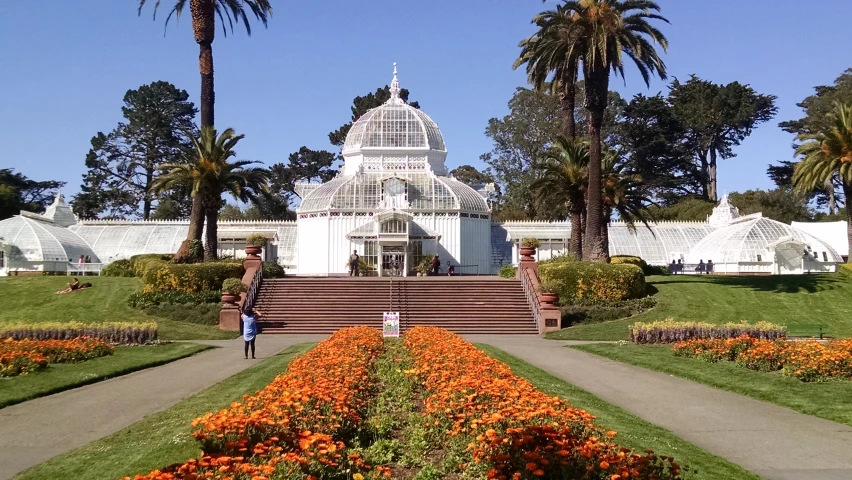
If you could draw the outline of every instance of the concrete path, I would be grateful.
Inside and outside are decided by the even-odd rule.
[[[651,423],[664,427],[680,437],[752,472],[771,480],[852,480],[852,427],[798,413],[792,410],[662,373],[624,364],[566,347],[566,342],[552,341],[533,336],[467,335],[467,340],[497,347],[636,415]]]
[[[166,409],[186,398],[298,343],[315,342],[327,337],[323,335],[260,335],[257,341],[258,360],[244,360],[242,339],[222,341],[196,341],[221,347],[164,365],[0,409],[0,479],[10,479],[18,472],[118,431],[147,416]]]

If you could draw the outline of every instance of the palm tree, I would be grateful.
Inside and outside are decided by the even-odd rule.
[[[561,220],[569,217],[571,224],[570,252],[578,258],[582,258],[582,219],[585,207],[585,192],[588,181],[587,177],[589,157],[587,144],[583,141],[573,140],[560,136],[545,155],[541,169],[541,177],[531,184],[536,208],[538,212],[545,212],[548,220]]]
[[[164,172],[158,179],[157,189],[167,189],[180,184],[192,186],[193,208],[187,240],[200,239],[202,227],[206,220],[205,259],[216,259],[218,252],[218,242],[217,229],[218,213],[222,206],[222,193],[229,193],[237,200],[242,202],[255,201],[258,194],[267,190],[268,170],[248,166],[259,162],[241,160],[229,162],[236,154],[234,148],[245,135],[237,135],[230,127],[217,136],[217,131],[211,127],[202,127],[199,138],[192,137],[193,151],[184,162],[165,164],[160,167]]]
[[[601,178],[602,158],[601,129],[607,104],[610,71],[624,78],[624,56],[629,57],[638,68],[646,84],[650,85],[650,76],[655,73],[662,79],[666,79],[666,69],[653,44],[659,44],[666,51],[669,43],[662,33],[650,24],[648,20],[668,21],[657,13],[661,9],[655,2],[648,0],[581,0],[577,1],[565,1],[562,7],[571,18],[570,30],[559,39],[566,44],[564,48],[566,55],[577,55],[582,64],[585,86],[585,105],[589,116],[590,156],[587,204],[587,217],[583,251],[585,259],[593,261],[606,261],[606,254],[601,235],[603,214]]]
[[[601,224],[601,236],[607,260],[609,256],[608,227],[614,213],[618,215],[619,219],[626,223],[629,230],[635,231],[635,222],[641,222],[650,230],[648,222],[649,218],[647,210],[648,205],[653,204],[642,177],[629,171],[620,151],[610,151],[605,155],[602,167],[602,194],[603,212]]]
[[[269,0],[189,0],[189,6],[191,14],[194,37],[200,48],[199,61],[199,68],[201,76],[201,127],[214,126],[214,104],[215,100],[212,43],[214,39],[216,19],[217,15],[222,23],[223,33],[226,37],[229,29],[233,34],[234,24],[244,23],[247,35],[251,36],[251,26],[245,8],[248,7],[253,15],[266,27],[268,19],[272,14],[272,9]],[[186,6],[188,0],[175,0],[175,4],[166,19],[166,27],[173,14],[178,21]],[[162,0],[153,0],[154,4],[154,19]],[[138,14],[141,15],[141,11],[147,0],[139,0]]]
[[[827,184],[836,175],[840,180],[846,205],[848,244],[852,246],[852,198],[852,104],[839,104],[835,105],[835,111],[829,114],[830,123],[816,132],[800,134],[797,139],[803,142],[795,152],[804,159],[796,166],[793,177],[793,183],[796,190],[803,193],[808,193]],[[852,263],[852,255],[849,256],[848,262]]]
[[[535,16],[532,21],[538,26],[538,32],[520,42],[521,52],[512,69],[525,65],[528,79],[536,91],[546,91],[553,95],[559,95],[563,124],[563,136],[571,142],[576,136],[576,124],[574,114],[576,103],[576,85],[580,60],[580,53],[583,49],[578,46],[582,40],[582,30],[577,27],[571,10],[562,6],[557,6],[556,10],[546,11]],[[548,82],[552,72],[553,80]]]

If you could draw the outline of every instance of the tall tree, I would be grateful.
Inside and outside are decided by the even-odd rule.
[[[796,120],[790,120],[779,123],[779,127],[783,130],[794,135],[807,134],[814,134],[831,126],[831,120],[828,114],[834,112],[836,103],[852,104],[852,69],[848,69],[835,80],[833,85],[825,85],[814,87],[815,93],[796,105],[804,111],[804,116]],[[830,216],[837,212],[837,191],[841,184],[840,179],[834,175],[824,186],[812,192],[811,197],[815,197],[818,206],[827,206]],[[767,173],[775,182],[777,174],[781,174],[785,177],[789,175],[791,181],[793,164],[789,162],[780,162],[781,166],[770,166]],[[798,148],[798,143],[793,143],[794,150]],[[783,180],[787,180],[787,178],[777,177]],[[792,185],[789,181],[785,185]]]
[[[588,172],[589,156],[587,143],[580,140],[572,140],[559,136],[542,160],[542,174],[531,186],[537,209],[549,220],[563,220],[568,217],[571,222],[570,252],[578,258],[582,258],[583,215],[585,208],[585,195],[588,182]]]
[[[647,212],[647,207],[653,203],[648,194],[648,188],[641,176],[630,170],[629,164],[619,150],[608,150],[605,156],[602,167],[602,200],[603,208],[601,226],[601,236],[606,255],[609,258],[609,247],[608,226],[615,213],[621,221],[626,223],[629,229],[635,230],[635,222],[642,222],[647,228],[650,217]]]
[[[625,155],[629,170],[640,176],[652,195],[663,204],[673,204],[686,195],[696,195],[701,193],[703,173],[695,166],[688,143],[686,130],[675,116],[672,108],[663,96],[659,94],[651,97],[636,95],[624,109],[622,118],[618,125],[615,143]]]
[[[771,120],[777,112],[774,95],[759,94],[749,86],[735,82],[725,85],[715,84],[692,75],[685,84],[675,79],[671,84],[669,98],[676,116],[686,128],[692,145],[692,151],[705,175],[704,195],[711,201],[717,201],[717,163],[719,158],[728,159],[736,156],[732,149],[749,136],[757,125]]]
[[[193,121],[197,111],[186,92],[165,81],[158,81],[126,92],[122,109],[124,120],[108,134],[100,132],[90,140],[92,146],[86,157],[87,173],[83,175],[82,191],[74,199],[75,209],[79,215],[90,218],[101,216],[114,217],[140,217],[146,220],[150,218],[160,197],[150,189],[159,172],[158,167],[163,164],[179,161],[184,152],[191,147],[190,136],[194,134],[195,128]],[[173,201],[188,203],[188,197],[178,197],[171,191]]]
[[[255,200],[258,193],[267,189],[268,170],[249,166],[259,162],[242,160],[230,161],[236,154],[234,148],[244,136],[238,135],[231,129],[227,129],[219,135],[215,129],[203,126],[199,138],[192,138],[193,150],[183,162],[166,164],[160,167],[164,172],[157,180],[155,187],[159,190],[170,189],[177,185],[190,185],[193,198],[193,207],[187,241],[180,249],[188,251],[188,242],[201,239],[203,225],[206,221],[205,259],[216,259],[218,252],[218,214],[223,205],[222,193],[229,193],[238,201],[246,202]]]
[[[734,192],[729,195],[731,203],[738,208],[740,215],[747,215],[760,212],[766,217],[788,224],[795,221],[812,221],[814,216],[808,205],[807,197],[789,187],[781,187],[766,191],[758,189],[749,190],[741,193]]]
[[[814,132],[801,134],[796,138],[801,143],[796,153],[804,159],[796,168],[793,178],[794,187],[800,192],[808,192],[821,186],[836,175],[840,179],[844,198],[846,202],[848,244],[852,247],[852,209],[849,204],[852,197],[852,104],[837,103],[834,112],[829,114],[829,122]],[[852,254],[848,261],[852,263]]]
[[[201,77],[201,127],[214,126],[214,105],[215,101],[212,45],[215,35],[217,15],[222,23],[223,35],[227,36],[228,30],[233,33],[234,25],[242,22],[246,30],[247,35],[251,36],[251,25],[246,12],[247,6],[254,17],[266,27],[269,18],[272,14],[272,8],[269,0],[188,0],[191,16],[194,38],[199,46],[199,69]],[[175,0],[175,4],[166,19],[166,27],[173,15],[178,21],[186,6],[187,0]],[[160,4],[162,0],[154,0],[154,20]],[[138,14],[140,15],[147,0],[139,0]]]
[[[833,176],[824,186],[816,187],[813,191],[808,193],[806,198],[808,202],[814,201],[817,208],[822,208],[827,207],[828,211],[828,216],[834,216],[838,211],[838,201],[835,190],[838,178]],[[787,190],[793,187],[793,176],[798,163],[794,161],[779,161],[777,165],[768,164],[767,171],[768,177],[782,190]],[[840,203],[844,203],[841,198]]]
[[[36,181],[29,178],[20,173],[15,173],[13,169],[0,169],[0,220],[8,218],[18,214],[22,210],[38,213],[43,212],[48,205],[53,201],[59,189],[64,186],[66,182],[54,181]]]
[[[573,19],[569,29],[563,33],[560,40],[567,44],[567,48],[578,50],[582,65],[585,88],[585,106],[588,112],[590,143],[590,161],[587,200],[587,217],[583,253],[586,260],[602,262],[608,259],[601,232],[603,217],[602,178],[602,129],[609,98],[609,81],[611,72],[624,77],[624,57],[630,58],[634,62],[648,86],[652,74],[657,74],[665,80],[666,69],[653,44],[658,44],[666,51],[668,44],[666,38],[649,20],[669,21],[657,13],[661,9],[655,2],[648,0],[581,0],[564,2],[563,6]]]
[[[471,165],[462,165],[450,171],[450,175],[454,177],[457,180],[463,183],[474,186],[483,185],[494,182],[493,178],[489,175],[480,171]]]
[[[336,159],[335,154],[324,150],[312,150],[303,145],[298,151],[289,155],[287,164],[281,163],[274,164],[270,168],[270,193],[280,198],[289,204],[297,197],[296,184],[302,182],[327,182],[339,173],[332,166]]]

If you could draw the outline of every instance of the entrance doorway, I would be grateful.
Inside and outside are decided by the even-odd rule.
[[[406,249],[404,245],[383,245],[381,252],[380,276],[387,276],[400,277],[405,276],[406,272]]]

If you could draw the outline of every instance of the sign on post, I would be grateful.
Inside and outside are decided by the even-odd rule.
[[[399,312],[384,312],[383,317],[383,337],[399,337],[400,335]]]

